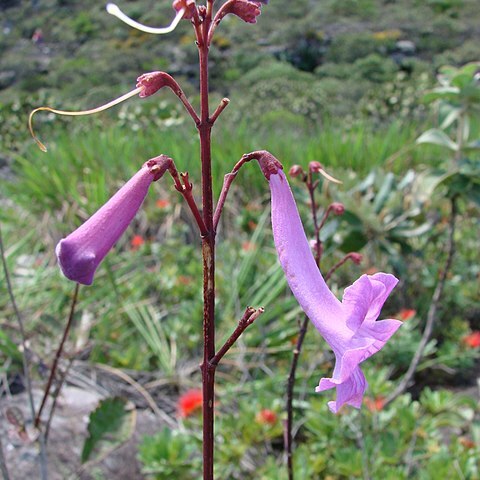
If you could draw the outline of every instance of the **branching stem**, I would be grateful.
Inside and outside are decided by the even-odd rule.
[[[237,327],[232,334],[227,340],[210,362],[210,366],[214,368],[217,366],[223,357],[234,344],[248,326],[250,326],[264,311],[263,307],[256,309],[250,306],[246,308],[243,316],[238,323]]]
[[[213,221],[213,227],[215,231],[216,231],[227,196],[231,185],[235,179],[238,172],[243,165],[247,162],[255,158],[254,152],[252,153],[243,155],[241,159],[237,162],[232,171],[224,176],[224,182],[222,188],[215,211]]]

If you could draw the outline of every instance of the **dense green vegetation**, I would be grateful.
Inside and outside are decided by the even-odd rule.
[[[312,327],[302,354],[295,399],[296,465],[298,478],[382,478],[389,479],[480,478],[480,434],[478,398],[455,393],[473,386],[478,375],[479,350],[471,333],[480,330],[480,302],[478,297],[479,114],[478,64],[459,71],[442,70],[443,85],[435,79],[442,64],[461,65],[478,59],[478,28],[480,13],[476,0],[381,0],[307,1],[271,0],[254,27],[232,18],[222,24],[212,52],[212,97],[219,100],[226,95],[232,99],[214,133],[214,179],[217,194],[225,175],[245,151],[268,148],[288,167],[318,159],[343,185],[321,181],[317,195],[322,210],[335,200],[346,205],[345,215],[330,219],[322,233],[325,250],[322,271],[327,271],[350,250],[362,252],[362,265],[347,264],[333,276],[331,286],[338,295],[363,272],[389,271],[402,280],[382,312],[382,318],[402,318],[406,322],[388,346],[365,366],[370,388],[364,409],[332,416],[325,407],[328,396],[313,394],[316,381],[332,369],[332,355]],[[133,88],[137,76],[145,71],[164,70],[176,76],[195,104],[197,80],[196,52],[188,24],[182,25],[171,35],[159,38],[137,33],[106,14],[103,5],[95,1],[48,0],[11,2],[3,3],[0,44],[0,168],[1,228],[16,298],[25,319],[36,368],[35,381],[41,386],[40,364],[49,365],[69,311],[74,286],[59,274],[54,255],[55,243],[92,214],[147,158],[164,153],[174,158],[179,169],[188,171],[199,195],[198,142],[194,126],[170,93],[162,92],[147,100],[132,100],[110,112],[70,121],[39,112],[35,120],[36,132],[49,148],[47,156],[34,147],[25,125],[28,111],[43,104],[68,109],[93,107]],[[201,255],[195,225],[179,194],[164,179],[152,189],[139,215],[100,268],[93,287],[81,289],[68,354],[127,370],[132,377],[155,379],[148,391],[178,426],[144,439],[138,451],[145,472],[157,478],[198,479],[201,428],[198,416],[177,419],[174,404],[182,392],[199,386],[198,362],[201,355]],[[283,479],[282,430],[285,384],[301,312],[287,288],[276,259],[269,222],[268,188],[256,165],[244,166],[231,192],[219,232],[218,285],[219,342],[230,334],[246,305],[264,305],[267,311],[249,328],[220,369],[218,392],[218,478]],[[384,408],[384,402],[402,378],[417,350],[435,289],[445,263],[452,198],[457,206],[455,254],[431,336],[409,389]],[[21,351],[12,308],[1,276],[0,306],[2,385],[21,371]],[[133,17],[150,25],[165,24],[172,17],[171,3],[140,0],[120,5]],[[299,178],[291,182],[309,236],[312,232],[308,195]],[[100,426],[83,451],[94,457]],[[93,419],[110,434],[100,407]],[[266,408],[276,414],[266,422],[257,415]],[[44,39],[36,44],[30,39],[38,27]],[[123,403],[112,399],[116,411],[123,411]]]

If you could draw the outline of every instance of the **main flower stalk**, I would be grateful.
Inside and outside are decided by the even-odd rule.
[[[211,135],[212,123],[210,119],[209,105],[208,54],[209,50],[207,39],[209,20],[205,18],[204,23],[196,30],[201,36],[197,40],[199,50],[200,92],[201,109],[200,122],[197,126],[200,140],[200,146],[202,181],[202,198],[203,218],[206,229],[206,233],[202,238],[203,274],[203,297],[204,301],[203,316],[203,331],[204,345],[203,360],[201,368],[202,374],[203,404],[203,474],[205,480],[214,479],[214,400],[215,366],[210,363],[215,355],[215,234],[213,226],[213,201],[211,163]]]

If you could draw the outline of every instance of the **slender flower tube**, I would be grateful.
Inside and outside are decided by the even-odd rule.
[[[146,162],[138,172],[104,205],[98,211],[76,230],[58,243],[56,253],[60,267],[64,275],[69,279],[85,285],[91,285],[98,266],[132,221],[143,202],[152,182],[158,180],[173,163],[171,159],[163,154]]]
[[[337,413],[344,404],[360,408],[367,383],[359,365],[369,357],[379,351],[400,326],[402,322],[391,319],[377,321],[382,307],[388,296],[398,281],[393,275],[381,273],[370,275],[363,275],[345,290],[342,302],[337,299],[327,286],[315,262],[291,191],[281,165],[271,154],[264,150],[251,155],[259,161],[263,172],[269,182],[271,193],[271,212],[274,240],[279,259],[292,292],[303,309],[316,328],[334,351],[336,362],[332,378],[321,378],[316,393],[337,387],[337,400],[327,403],[332,412]]]

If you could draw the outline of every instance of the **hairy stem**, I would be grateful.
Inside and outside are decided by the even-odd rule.
[[[69,334],[71,327],[73,323],[74,315],[78,297],[79,287],[80,285],[76,282],[69,315],[66,327],[65,328],[58,348],[56,352],[42,400],[40,407],[36,416],[34,424],[36,428],[39,428],[42,413],[50,392],[53,381],[56,375],[58,364],[62,354],[64,346]]]
[[[455,243],[454,238],[456,225],[457,209],[456,197],[450,199],[451,205],[451,209],[449,221],[449,225],[447,249],[447,256],[438,282],[435,288],[428,311],[425,327],[422,337],[406,373],[393,392],[387,398],[384,405],[388,405],[407,389],[417,369],[418,365],[422,358],[426,347],[430,339],[437,316],[437,312],[443,293],[447,277],[451,267],[455,250]]]

